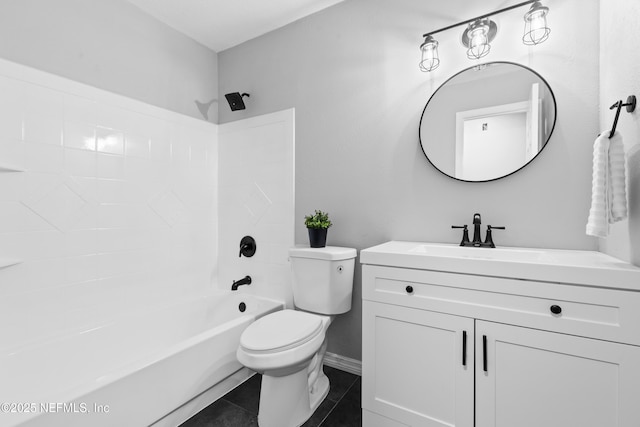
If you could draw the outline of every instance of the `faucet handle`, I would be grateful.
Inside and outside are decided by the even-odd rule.
[[[463,237],[460,246],[468,246],[470,242],[468,232],[468,227],[466,224],[462,226],[458,226],[452,225],[451,228],[454,229],[463,229]]]
[[[240,246],[239,257],[245,256],[246,257],[252,257],[255,253],[257,248],[255,239],[250,236],[245,236],[241,239]]]
[[[495,248],[495,243],[493,242],[492,235],[492,231],[493,229],[504,230],[507,228],[503,226],[495,226],[487,225],[487,231],[484,246],[489,246],[487,247]]]

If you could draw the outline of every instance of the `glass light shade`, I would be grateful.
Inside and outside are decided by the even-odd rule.
[[[489,25],[482,21],[477,21],[469,25],[467,32],[469,40],[469,44],[467,52],[467,57],[470,59],[479,59],[485,56],[490,52],[489,35]]]
[[[550,33],[550,29],[547,26],[546,16],[549,9],[541,5],[540,1],[536,1],[532,5],[529,11],[524,15],[525,25],[523,40],[524,45],[536,45],[541,43],[548,39]]]
[[[438,52],[438,42],[430,35],[425,37],[425,42],[420,46],[421,52],[421,60],[419,66],[420,70],[424,72],[429,72],[437,68],[440,62]]]

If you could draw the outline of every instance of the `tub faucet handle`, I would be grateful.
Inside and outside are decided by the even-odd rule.
[[[240,244],[240,248],[239,257],[245,256],[246,257],[251,257],[255,254],[257,247],[255,239],[250,236],[244,236],[241,240]]]
[[[250,245],[248,244],[244,244],[240,246],[239,258],[240,257],[241,257],[244,251],[245,253],[250,247]]]

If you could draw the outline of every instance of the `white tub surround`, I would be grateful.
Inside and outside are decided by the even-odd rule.
[[[242,331],[255,319],[280,308],[292,300],[287,251],[294,243],[294,111],[289,110],[226,125],[220,137],[225,142],[219,162],[217,125],[190,118],[0,59],[0,319],[0,401],[35,405],[0,414],[1,426],[86,426],[139,425],[176,426],[247,378],[252,373],[238,363],[235,354]],[[253,258],[238,258],[238,244],[244,235],[254,235],[259,249]],[[231,281],[251,274],[252,285],[231,293]],[[218,239],[218,222],[225,224],[223,237]],[[219,188],[225,204],[217,204]]]
[[[22,262],[22,261],[18,259],[8,258],[4,258],[0,257],[0,269],[11,266],[16,265]]]
[[[295,188],[295,110],[289,109],[247,119],[236,121],[219,126],[219,221],[221,225],[219,232],[219,286],[228,289],[233,281],[248,275],[253,279],[252,285],[243,287],[244,292],[285,301],[289,308],[293,306],[288,249],[294,245],[295,206],[294,202]],[[237,256],[240,240],[247,235],[254,237],[258,248],[251,258]]]
[[[0,268],[0,354],[17,347],[30,345],[104,326],[113,320],[114,315],[139,313],[190,296],[207,294],[217,270],[217,125],[198,120],[0,59],[0,165],[6,170],[0,173],[0,259],[23,260],[20,264]],[[8,167],[25,172],[7,172]]]
[[[38,414],[0,414],[0,425],[11,425],[28,420],[29,425],[147,425],[240,368],[233,355],[241,332],[258,312],[248,313],[240,320],[229,320],[237,328],[216,323],[202,305],[206,301],[212,311],[225,305],[212,304],[212,287],[217,271],[217,126],[0,59],[0,303],[0,402],[36,403]],[[58,408],[56,404],[89,402],[110,406],[110,412],[94,419],[85,418],[81,408]],[[223,340],[229,351],[211,337],[218,334],[231,334]],[[39,414],[46,409],[41,404],[53,404],[48,413],[54,419]]]
[[[417,425],[466,427],[568,425],[587,427],[613,426],[633,427],[640,417],[637,398],[640,390],[640,269],[599,252],[526,248],[476,248],[409,242],[390,242],[361,251],[363,279],[363,421],[366,426]]]
[[[24,170],[16,167],[15,166],[2,163],[0,163],[0,172],[24,172]]]

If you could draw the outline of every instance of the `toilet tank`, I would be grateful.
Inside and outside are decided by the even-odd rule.
[[[297,308],[315,313],[331,315],[348,312],[351,308],[355,262],[357,251],[352,248],[337,247],[329,246],[322,248],[299,247],[289,249],[289,257],[291,265],[294,304]]]

